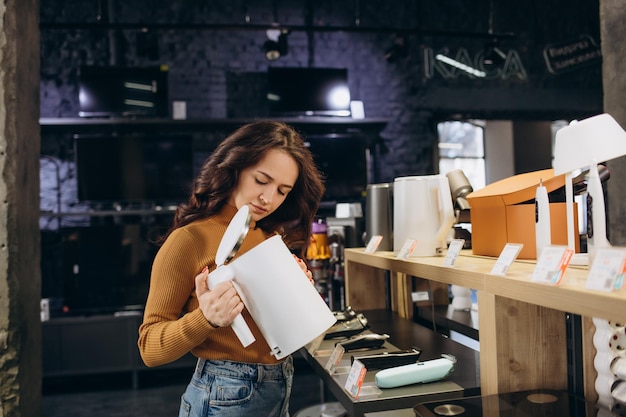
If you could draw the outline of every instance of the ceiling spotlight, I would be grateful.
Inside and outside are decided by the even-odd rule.
[[[287,37],[288,31],[284,29],[269,29],[266,31],[267,41],[263,44],[263,49],[267,60],[273,61],[278,59],[282,56],[287,55],[288,51]]]
[[[408,55],[408,49],[405,38],[402,36],[396,36],[393,45],[388,48],[385,52],[384,56],[386,61],[391,63],[401,58],[406,58]]]
[[[506,60],[506,55],[498,46],[497,40],[494,40],[486,46],[485,49],[482,62],[485,69],[487,70],[499,68]]]

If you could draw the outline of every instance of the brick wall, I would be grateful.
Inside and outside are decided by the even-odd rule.
[[[59,0],[41,0],[41,117],[76,117],[78,109],[77,71],[80,65],[140,65],[167,64],[170,68],[170,99],[187,101],[188,118],[254,117],[267,115],[267,107],[264,100],[265,74],[270,62],[266,61],[261,49],[266,38],[263,30],[237,29],[214,29],[210,25],[243,25],[248,15],[250,25],[265,25],[275,21],[297,27],[289,36],[289,54],[270,65],[293,66],[344,67],[348,69],[352,98],[364,101],[366,116],[389,119],[377,149],[376,182],[392,181],[396,176],[429,174],[435,171],[435,122],[456,115],[479,118],[548,119],[580,117],[600,112],[602,107],[601,69],[599,62],[557,76],[547,71],[542,52],[546,44],[574,39],[586,33],[599,43],[598,2],[585,0],[541,2],[498,1],[493,10],[492,28],[494,33],[513,33],[499,41],[502,50],[517,52],[526,76],[523,80],[515,75],[479,79],[457,72],[447,79],[438,73],[427,77],[428,62],[424,59],[425,51],[446,52],[453,56],[464,50],[472,61],[485,47],[489,30],[489,0],[469,2],[461,0],[438,2],[396,0],[324,1],[213,1],[208,2],[147,0],[87,2],[70,2]],[[391,28],[405,35],[409,56],[388,63],[384,58],[385,50],[393,44],[396,34]],[[303,30],[310,24],[322,28],[335,27],[349,30]],[[143,32],[134,25],[145,24],[149,31]],[[402,31],[420,27],[421,33]]]

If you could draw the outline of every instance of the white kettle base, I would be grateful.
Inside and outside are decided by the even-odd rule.
[[[282,240],[277,234],[253,248],[229,264],[235,277],[233,281],[237,288],[244,303],[270,346],[271,352],[277,359],[282,359],[304,346],[323,333],[335,323],[336,319]]]

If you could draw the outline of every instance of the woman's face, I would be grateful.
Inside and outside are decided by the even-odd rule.
[[[284,201],[288,193],[293,189],[299,174],[298,166],[293,158],[286,152],[276,149],[271,149],[265,153],[258,163],[241,171],[238,182],[231,195],[230,202],[238,209],[248,204],[253,220],[258,221],[273,213]]]

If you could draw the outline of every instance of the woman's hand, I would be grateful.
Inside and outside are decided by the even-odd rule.
[[[308,268],[305,262],[294,254],[294,258],[298,263],[298,264],[302,269],[311,283],[314,284],[312,273]]]
[[[195,290],[199,303],[199,307],[207,320],[213,327],[222,327],[229,326],[234,321],[235,317],[243,311],[244,305],[241,299],[230,281],[220,283],[211,290],[209,290],[207,281],[208,273],[206,266],[203,271],[195,277]]]

